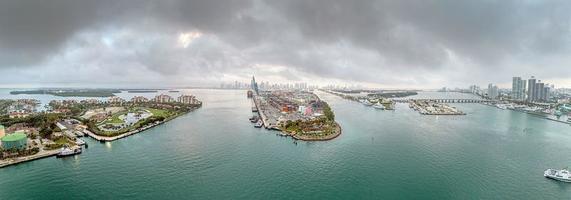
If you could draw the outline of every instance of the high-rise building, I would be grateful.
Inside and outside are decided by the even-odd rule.
[[[157,103],[167,103],[174,102],[174,100],[171,96],[163,94],[162,94],[155,96],[152,101],[156,102]]]
[[[148,102],[148,99],[146,97],[140,96],[136,96],[134,97],[130,100],[134,103],[141,103]]]
[[[535,92],[536,85],[536,80],[534,76],[532,76],[529,80],[528,78],[528,82],[527,89],[528,87],[527,94],[527,100],[528,102],[532,102],[536,101],[536,95],[535,97],[536,91]]]
[[[196,96],[190,95],[182,95],[177,98],[177,102],[185,104],[199,104],[199,101],[194,97]]]
[[[542,99],[543,97],[543,101],[548,102],[551,97],[550,92],[551,94],[551,86],[550,88],[549,84],[546,84],[544,88],[543,87],[543,91],[542,95],[543,93]]]
[[[526,94],[525,93],[525,89],[526,81],[521,79],[521,77],[513,77],[512,86],[512,99],[515,100],[520,101],[524,101],[525,99]]]
[[[545,84],[544,85],[539,79],[535,85],[534,95],[534,101],[540,101],[538,102],[544,101],[543,95]]]
[[[256,95],[259,94],[258,87],[258,85],[256,81],[254,76],[253,76],[251,81],[251,85],[252,89]]]
[[[491,99],[497,99],[499,95],[498,91],[498,87],[491,83],[488,86],[488,97]]]

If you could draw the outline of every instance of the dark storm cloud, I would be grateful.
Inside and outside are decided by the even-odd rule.
[[[138,74],[143,77],[157,76],[156,81],[169,81],[177,78],[209,81],[220,80],[229,75],[246,78],[252,73],[270,74],[291,80],[314,78],[333,79],[391,85],[415,84],[422,85],[481,83],[508,80],[513,75],[525,76],[535,74],[548,78],[568,78],[563,74],[571,74],[569,53],[571,44],[571,3],[564,1],[450,1],[414,0],[404,1],[291,0],[287,1],[269,0],[188,0],[166,0],[162,1],[142,0],[97,1],[75,0],[5,0],[0,2],[0,68],[35,66],[39,71],[78,68],[70,71],[81,76],[77,81],[107,74]],[[188,32],[201,34],[189,40],[182,48],[178,36]],[[124,76],[109,76],[109,81],[125,80]],[[48,82],[50,77],[42,76]]]
[[[108,15],[112,12],[117,12],[117,10],[113,10],[113,1],[55,0],[51,1],[29,0],[2,0],[0,3],[0,66],[5,67],[26,65],[41,62],[45,56],[56,51],[79,30],[95,25],[100,22],[110,19]],[[102,12],[106,10],[110,12]]]

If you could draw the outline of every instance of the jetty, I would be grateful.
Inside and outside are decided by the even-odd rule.
[[[44,158],[45,158],[57,155],[62,150],[58,149],[53,149],[55,150],[43,150],[33,155],[21,157],[11,158],[0,160],[0,168],[7,167],[5,166],[15,165],[21,163],[39,159]]]

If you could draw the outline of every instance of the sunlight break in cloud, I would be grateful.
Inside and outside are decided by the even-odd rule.
[[[178,41],[180,46],[184,48],[186,48],[196,39],[201,37],[202,35],[202,33],[197,31],[193,31],[191,32],[183,33],[179,34]]]

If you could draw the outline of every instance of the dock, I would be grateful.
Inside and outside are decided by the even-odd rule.
[[[0,160],[0,168],[18,164],[21,163],[39,159],[54,156],[60,153],[60,149],[56,149],[54,150],[44,150],[37,153],[33,155],[23,157],[9,158],[8,159]]]
[[[264,112],[260,109],[258,97],[257,95],[254,95],[253,99],[254,103],[254,108],[256,108],[257,112],[260,117],[261,121],[262,119],[263,126],[267,127],[267,118]]]

